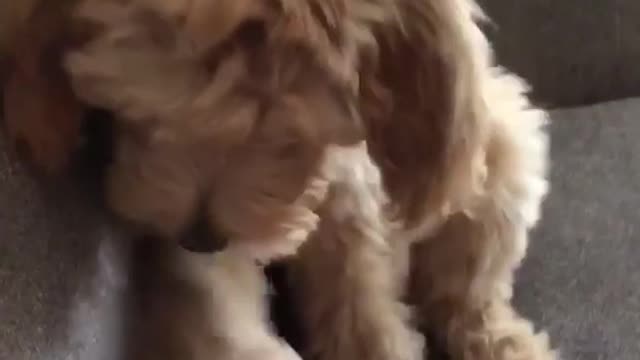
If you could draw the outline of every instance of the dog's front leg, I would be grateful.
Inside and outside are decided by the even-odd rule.
[[[485,80],[488,86],[480,97],[488,105],[486,117],[491,121],[490,136],[486,145],[486,177],[483,190],[467,208],[450,216],[438,233],[419,244],[412,251],[412,280],[411,294],[420,311],[424,323],[446,347],[454,360],[556,360],[558,355],[551,349],[546,333],[536,333],[531,322],[517,313],[511,302],[514,274],[525,254],[528,240],[528,231],[538,220],[541,202],[547,190],[546,173],[547,141],[543,128],[546,118],[542,111],[531,109],[522,94],[524,88],[517,78],[497,72]]]
[[[451,356],[453,360],[557,360],[556,353],[551,349],[546,333],[536,333],[531,322],[517,313],[510,301],[514,268],[519,260],[513,238],[504,238],[501,245],[494,236],[525,236],[521,229],[512,229],[518,234],[489,234],[487,228],[496,226],[491,219],[474,220],[460,214],[451,218],[437,235],[415,246],[412,252],[413,266],[411,296],[419,308],[423,325]]]
[[[305,358],[312,360],[422,360],[424,340],[409,324],[410,310],[400,301],[404,285],[404,275],[402,269],[407,263],[408,244],[390,244],[386,235],[389,229],[384,220],[382,211],[385,201],[377,168],[369,161],[365,147],[348,150],[336,157],[339,161],[332,170],[336,170],[329,196],[321,212],[319,229],[302,247],[294,260],[292,279],[293,286],[296,290],[297,307],[305,330]]]
[[[300,358],[284,341],[277,337],[270,323],[267,302],[267,286],[262,267],[257,265],[246,253],[235,249],[228,249],[215,255],[183,253],[184,275],[192,282],[196,282],[197,288],[202,290],[206,299],[202,314],[208,318],[209,330],[208,338],[216,346],[210,346],[213,352],[202,357],[202,359],[249,360],[299,360]]]

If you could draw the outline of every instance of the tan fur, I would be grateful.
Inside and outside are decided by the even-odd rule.
[[[312,345],[309,353],[312,359],[419,359],[423,355],[414,351],[421,344],[411,333],[412,324],[399,301],[406,295],[415,307],[419,327],[433,333],[454,359],[475,360],[523,359],[548,360],[556,358],[545,335],[536,335],[530,323],[518,315],[510,305],[513,273],[524,255],[528,230],[537,220],[540,201],[546,192],[546,137],[543,132],[545,113],[531,108],[523,93],[526,89],[520,80],[493,66],[489,45],[476,24],[482,13],[468,0],[395,0],[400,24],[381,23],[371,26],[377,46],[364,53],[361,80],[362,115],[368,130],[367,139],[371,152],[382,173],[382,183],[389,195],[387,245],[382,248],[374,236],[367,241],[356,234],[380,234],[370,221],[362,222],[363,206],[352,209],[354,217],[341,224],[325,221],[332,230],[319,229],[316,237],[302,248],[296,262],[298,270],[294,282],[300,289],[300,307]],[[410,286],[397,288],[390,284],[403,284],[408,278]],[[359,228],[346,235],[343,229]],[[354,183],[353,193],[362,187]]]
[[[316,216],[303,204],[296,202],[318,172],[324,149],[329,143],[348,143],[358,139],[359,127],[358,120],[346,99],[353,96],[347,85],[327,68],[315,46],[308,46],[288,35],[305,30],[304,24],[291,24],[288,18],[254,19],[254,11],[247,11],[244,18],[238,14],[229,37],[216,47],[204,47],[194,35],[191,16],[203,14],[190,8],[175,10],[173,16],[168,16],[161,2],[148,1],[140,2],[86,1],[79,12],[85,17],[106,27],[107,32],[88,43],[84,51],[72,54],[67,61],[73,74],[76,91],[91,103],[112,108],[120,113],[122,133],[110,182],[110,199],[115,209],[124,216],[158,231],[164,236],[177,237],[189,226],[199,210],[208,213],[210,225],[229,238],[241,238],[247,242],[270,244],[268,240],[291,236],[296,239],[313,229]],[[230,12],[240,11],[236,2],[229,2]],[[211,12],[216,15],[221,9],[222,1]],[[266,21],[279,21],[276,27],[267,26]],[[196,1],[186,5],[200,6]]]
[[[529,106],[522,81],[494,66],[489,45],[476,23],[482,14],[471,0],[183,0],[85,0],[78,14],[98,24],[101,30],[87,45],[67,58],[76,91],[89,103],[110,108],[119,115],[119,146],[109,182],[111,204],[123,216],[170,238],[180,237],[203,212],[210,229],[229,237],[229,246],[211,266],[197,266],[199,259],[185,262],[192,278],[206,277],[213,299],[209,309],[218,323],[211,333],[221,344],[210,350],[225,358],[296,358],[271,332],[264,318],[263,283],[251,268],[253,259],[268,260],[300,250],[292,261],[292,281],[297,290],[297,306],[311,344],[304,354],[315,360],[381,359],[419,360],[426,351],[418,326],[435,334],[455,360],[555,360],[545,336],[535,334],[529,322],[518,315],[510,305],[513,274],[525,253],[528,229],[537,221],[540,202],[546,192],[546,158],[545,113]],[[252,328],[259,332],[257,343],[245,342],[238,336]],[[243,315],[248,309],[231,305],[242,298],[258,311]],[[402,302],[406,298],[415,307],[414,311]]]

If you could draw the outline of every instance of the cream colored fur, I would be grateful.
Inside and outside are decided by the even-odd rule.
[[[441,31],[441,38],[433,39],[454,69],[453,85],[454,103],[452,118],[460,152],[447,163],[452,176],[442,191],[446,194],[441,204],[422,214],[420,222],[410,225],[392,226],[383,233],[370,224],[377,222],[364,215],[355,216],[346,222],[339,220],[343,211],[326,213],[315,238],[304,246],[295,262],[299,267],[293,284],[299,287],[302,300],[298,304],[305,319],[311,344],[310,359],[420,359],[422,342],[414,333],[412,319],[418,319],[418,325],[436,336],[455,360],[547,360],[556,359],[545,334],[536,334],[531,323],[517,314],[510,303],[514,273],[526,252],[528,230],[538,221],[540,203],[547,191],[546,173],[547,139],[543,129],[547,114],[530,106],[524,94],[527,89],[520,79],[493,65],[489,45],[474,20],[482,15],[474,4],[466,0],[425,0]],[[365,200],[349,211],[355,214],[367,214],[370,210]],[[399,302],[405,295],[416,308],[414,316]],[[381,245],[377,239],[385,233],[386,243]],[[402,270],[409,266],[412,270],[408,274]],[[397,286],[409,282],[408,289]],[[409,247],[410,256],[404,255]]]
[[[70,55],[68,65],[78,93],[91,103],[111,108],[120,115],[121,141],[110,181],[112,204],[121,214],[170,238],[178,237],[204,198],[211,227],[220,226],[231,239],[228,249],[212,257],[185,255],[184,268],[189,279],[195,279],[209,294],[213,337],[222,340],[210,356],[228,359],[293,359],[298,357],[273,334],[266,318],[264,278],[254,260],[269,261],[279,256],[297,253],[291,261],[291,279],[309,345],[302,356],[314,360],[417,360],[429,355],[421,330],[433,334],[455,360],[556,360],[545,334],[536,334],[530,322],[516,313],[511,304],[513,275],[526,252],[528,230],[538,221],[540,203],[547,191],[546,173],[547,139],[543,129],[547,115],[529,104],[522,81],[494,65],[489,44],[476,23],[483,15],[472,0],[284,0],[273,2],[244,0],[233,3],[211,0],[171,3],[160,0],[87,0],[82,12],[108,29],[80,51]],[[246,53],[243,25],[262,20],[267,32],[265,52]],[[271,143],[298,136],[299,153],[311,155],[286,162],[272,153]],[[283,104],[268,122],[258,122],[261,105]],[[149,13],[139,9],[154,11],[161,23],[138,23]],[[208,9],[216,8],[213,18],[228,14],[224,21],[205,21]],[[363,121],[362,134],[345,124]],[[267,75],[250,70],[262,60]],[[262,202],[264,193],[277,197],[277,203]],[[254,94],[269,95],[266,102],[255,101]],[[209,74],[208,63],[214,62],[217,70]],[[171,41],[156,41],[158,33]],[[246,93],[236,89],[251,84]]]
[[[208,318],[209,326],[204,334],[192,334],[196,338],[202,336],[210,338],[209,342],[215,343],[214,354],[204,353],[196,355],[195,359],[202,360],[214,358],[227,359],[236,359],[295,360],[300,358],[284,341],[277,338],[269,323],[268,307],[266,307],[267,287],[261,267],[257,266],[253,260],[235,249],[228,249],[213,256],[181,252],[177,265],[185,282],[202,291],[206,307],[201,308],[202,316]]]

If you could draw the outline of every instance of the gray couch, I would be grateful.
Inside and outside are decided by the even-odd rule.
[[[534,234],[528,258],[519,274],[515,301],[521,310],[550,331],[553,341],[562,351],[566,360],[640,360],[640,270],[636,267],[640,260],[640,144],[637,140],[640,136],[640,2],[623,0],[565,1],[543,0],[512,1],[484,0],[483,5],[496,24],[490,28],[500,62],[528,79],[534,89],[534,99],[544,106],[557,108],[552,113],[552,191],[546,203],[543,221]]]
[[[558,109],[552,112],[552,188],[542,223],[534,233],[529,256],[518,276],[516,298],[519,309],[535,320],[538,326],[549,330],[554,343],[568,360],[636,360],[640,358],[640,272],[635,268],[640,262],[640,210],[640,121],[640,97],[640,70],[640,10],[640,1],[630,0],[558,1],[550,0],[485,0],[484,5],[495,24],[489,30],[496,44],[500,61],[526,78],[534,85],[536,102]],[[127,300],[128,249],[120,240],[117,228],[95,204],[91,189],[67,184],[47,185],[36,184],[21,168],[8,162],[5,145],[0,142],[0,360],[60,360],[64,359],[111,360],[118,358],[118,335],[122,334],[121,311]]]

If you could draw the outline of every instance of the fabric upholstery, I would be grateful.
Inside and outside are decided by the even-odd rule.
[[[533,83],[535,98],[543,104],[557,107],[574,106],[635,96],[640,96],[640,7],[640,2],[635,0],[594,0],[590,1],[576,0],[528,0],[524,1],[504,0],[479,0],[494,24],[487,28],[495,45],[499,61]]]

